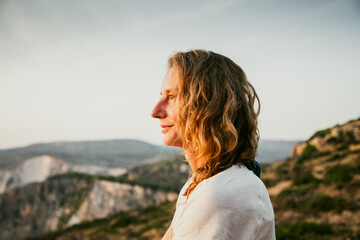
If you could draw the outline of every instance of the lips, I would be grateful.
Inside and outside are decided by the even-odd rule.
[[[160,126],[162,129],[161,133],[162,132],[164,134],[170,130],[173,126],[174,125],[160,125]]]

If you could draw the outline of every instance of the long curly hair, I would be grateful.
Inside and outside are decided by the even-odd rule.
[[[253,162],[257,151],[259,136],[257,117],[260,111],[260,104],[258,96],[254,88],[249,82],[243,70],[229,58],[213,52],[204,50],[194,50],[186,52],[177,52],[169,58],[168,65],[169,69],[174,68],[178,76],[178,99],[177,124],[183,139],[183,149],[190,152],[201,165],[192,175],[192,181],[184,195],[188,197],[199,183],[234,165],[247,164]]]

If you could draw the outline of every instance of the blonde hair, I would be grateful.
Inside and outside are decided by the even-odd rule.
[[[257,118],[260,110],[260,102],[253,86],[249,83],[243,70],[230,59],[219,54],[204,50],[192,50],[192,51],[176,53],[169,58],[168,66],[175,69],[178,76],[178,96],[179,106],[177,118],[178,126],[183,138],[183,148],[192,153],[201,165],[193,174],[193,180],[184,194],[188,197],[199,183],[234,165],[247,164],[253,162],[256,154],[259,137]],[[258,108],[255,112],[255,101],[258,101]]]

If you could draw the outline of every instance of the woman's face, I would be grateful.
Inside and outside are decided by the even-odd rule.
[[[183,143],[182,136],[178,130],[177,121],[177,115],[178,103],[177,98],[178,90],[177,79],[177,75],[175,69],[171,68],[167,73],[164,78],[161,89],[160,95],[160,99],[152,111],[151,116],[160,120],[160,124],[161,130],[164,136],[163,141],[165,145],[169,146],[182,147]]]

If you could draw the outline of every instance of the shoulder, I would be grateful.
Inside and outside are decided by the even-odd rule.
[[[237,166],[235,165],[231,167],[210,178],[203,181],[199,184],[191,195],[195,198],[202,198],[207,197],[214,201],[218,200],[222,202],[231,201],[237,201],[237,202],[257,196],[265,190],[262,187],[263,183],[253,172],[249,170],[244,166]]]

